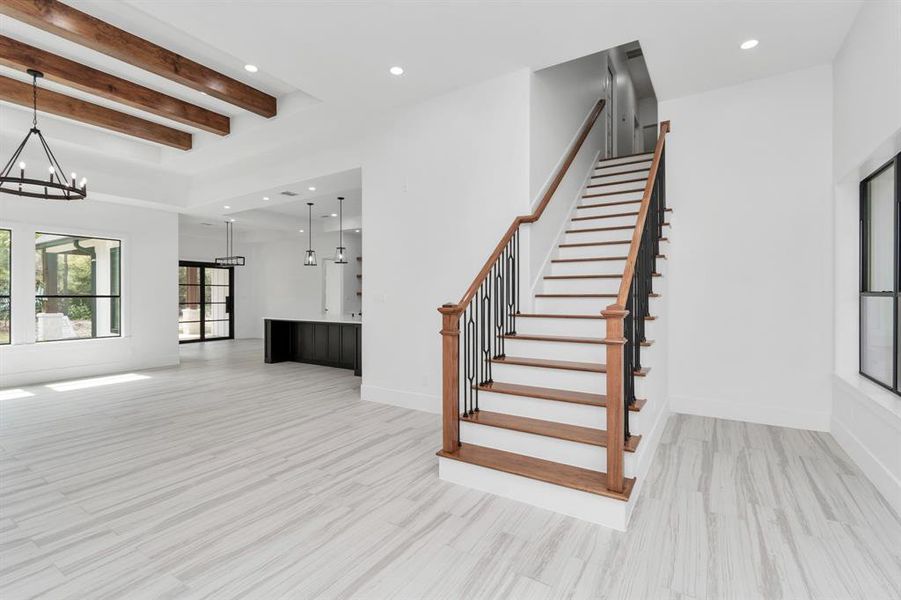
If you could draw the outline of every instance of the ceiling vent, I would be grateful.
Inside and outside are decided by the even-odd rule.
[[[643,53],[640,47],[636,49],[630,50],[626,52],[626,55],[627,59],[633,59],[638,58],[643,56]]]
[[[288,190],[280,192],[280,196],[281,195],[292,197],[300,195],[296,192],[290,191],[291,190]]]

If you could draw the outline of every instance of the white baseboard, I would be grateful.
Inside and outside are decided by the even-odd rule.
[[[437,414],[441,414],[441,397],[427,394],[383,388],[369,384],[361,384],[361,399],[369,401]]]
[[[897,514],[901,516],[901,483],[879,459],[841,422],[833,421],[831,434],[842,448],[852,459],[885,498]]]
[[[829,432],[830,412],[802,411],[769,405],[751,404],[673,395],[670,400],[670,409],[675,413],[695,415],[798,429]]]
[[[833,379],[833,412],[831,424],[831,431],[833,438],[885,498],[897,514],[901,516],[901,407],[901,399],[865,381],[858,374],[845,377],[837,375]]]

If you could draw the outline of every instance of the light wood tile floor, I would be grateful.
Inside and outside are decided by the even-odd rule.
[[[359,380],[346,371],[295,364],[263,365],[261,343],[244,341],[185,346],[180,368],[145,371],[146,379],[70,391],[30,387],[35,396],[0,402],[0,596],[5,600],[35,597],[89,599],[116,598],[362,598],[510,598],[789,599],[901,599],[901,522],[829,435],[695,417],[672,417],[627,534],[438,481],[435,451],[440,441],[438,416],[359,401]]]

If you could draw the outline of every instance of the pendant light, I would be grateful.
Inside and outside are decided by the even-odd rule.
[[[86,177],[77,183],[77,175],[71,172],[71,181],[67,180],[64,171],[37,126],[37,79],[44,76],[42,72],[32,69],[27,69],[28,74],[33,77],[33,125],[0,173],[0,192],[34,198],[61,200],[78,200],[86,198]],[[26,164],[19,157],[33,134],[38,138],[49,164],[48,168],[49,176],[47,180],[25,177]],[[18,164],[19,177],[11,176],[13,168]]]
[[[334,259],[335,264],[347,264],[346,255],[346,249],[343,245],[343,205],[344,197],[338,197],[339,205],[339,244],[336,249],[335,260]]]
[[[309,246],[305,254],[304,266],[316,266],[317,264],[315,251],[312,248],[312,206],[315,205],[311,202],[307,203],[309,210],[309,223],[308,227],[309,231]]]
[[[214,262],[217,264],[227,266],[245,266],[245,256],[235,256],[233,249],[233,241],[234,237],[233,230],[233,222],[229,221],[226,221],[226,256],[214,258]]]

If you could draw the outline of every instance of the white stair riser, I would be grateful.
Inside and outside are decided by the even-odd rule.
[[[579,426],[606,429],[606,409],[602,407],[536,398],[479,391],[479,405],[482,410]],[[634,434],[640,434],[644,433],[646,425],[643,420],[643,412],[630,412],[630,431]]]
[[[631,240],[635,229],[633,225],[625,229],[605,229],[601,231],[586,231],[584,230],[612,227],[616,226],[604,224],[603,225],[582,223],[576,223],[571,225],[563,240],[564,244]],[[668,224],[663,226],[664,237],[668,234],[669,228]]]
[[[507,356],[530,358],[562,360],[566,361],[606,363],[606,345],[566,342],[559,342],[528,340],[518,340],[507,338],[504,350]],[[657,346],[653,344],[641,348],[641,365],[648,367],[653,366]],[[587,336],[595,338],[603,338],[606,330],[602,330],[589,332]],[[654,340],[646,329],[645,334],[647,339]]]
[[[606,374],[602,373],[556,369],[507,364],[493,363],[492,368],[492,376],[495,381],[512,382],[517,384],[602,394],[606,393]],[[636,377],[637,396],[641,398],[641,393],[644,377]],[[647,366],[651,366],[649,362]],[[649,376],[653,376],[652,372]]]
[[[445,458],[439,456],[439,476],[442,480],[514,500],[622,531],[627,527],[633,503],[613,499],[498,471],[493,469]]]
[[[649,152],[645,153],[641,153],[632,155],[599,160],[598,163],[599,166],[608,166],[631,162],[644,159],[651,160],[653,157],[653,152]]]
[[[606,347],[602,344],[593,344],[505,339],[505,353],[509,356],[550,359],[583,362],[606,362]],[[604,338],[604,330],[590,332],[590,337]]]
[[[594,337],[604,337],[606,333],[606,322],[602,319],[569,319],[555,318],[521,317],[516,319],[516,329],[518,334],[527,335],[531,334],[538,335],[546,335]],[[645,320],[645,331],[649,339],[654,339],[654,332],[659,320]]]
[[[617,214],[625,212],[638,212],[640,205],[639,201],[626,204],[614,204],[607,206],[593,206],[589,208],[580,208],[573,211],[573,217],[591,217],[604,216],[613,214]],[[632,222],[634,223],[638,217],[633,215]],[[594,203],[586,203],[590,205]]]
[[[595,168],[593,175],[606,175],[639,169],[648,170],[649,172],[652,162],[651,158],[641,162],[637,162],[633,164],[624,164],[609,166],[599,166]],[[635,158],[639,161],[639,156]]]
[[[576,211],[574,215],[577,219],[571,219],[568,228],[610,227],[615,226],[634,226],[637,221],[637,215],[618,216],[614,217],[596,218],[590,218],[586,219],[581,217],[589,217],[594,215],[581,214],[584,211]],[[625,209],[620,211],[610,211],[609,214],[617,214],[623,212],[635,212],[630,209]]]
[[[567,314],[600,314],[602,310],[611,304],[615,303],[615,298],[602,297],[584,298],[576,297],[570,298],[548,297],[535,297],[535,312],[540,313]],[[650,298],[650,314],[657,314],[655,311],[659,298]]]
[[[615,257],[628,255],[630,243],[622,243],[620,244],[597,245],[581,246],[562,246],[558,248],[557,257],[562,259],[573,258]]]
[[[586,195],[605,193],[622,192],[638,190],[644,190],[645,184],[645,180],[632,181],[634,180],[627,180],[623,182],[610,185],[600,185],[596,182],[591,182],[585,189]],[[640,178],[632,178],[636,179]]]
[[[463,444],[468,443],[491,448],[598,471],[606,471],[606,448],[549,437],[461,421],[460,439]],[[632,453],[624,453],[624,472],[627,477],[634,476],[632,465]]]
[[[549,275],[574,275],[607,274],[622,275],[625,267],[625,258],[620,258],[616,260],[565,262],[551,262]]]
[[[634,226],[627,229],[619,229],[598,231],[583,231],[587,228],[595,228],[595,226],[583,226],[581,225],[573,229],[581,229],[582,231],[570,231],[565,234],[562,243],[567,244],[589,243],[619,241],[631,240],[634,230]]]
[[[618,292],[621,280],[621,275],[614,278],[569,279],[544,279],[542,286],[544,293],[603,293]]]
[[[589,191],[586,188],[580,201],[578,206],[584,206],[602,204],[608,204],[616,202],[624,202],[628,201],[641,200],[643,196],[643,191],[633,192],[618,193],[607,195],[596,196],[595,194],[602,194],[607,192]]]
[[[649,171],[648,169],[642,169],[640,165],[627,165],[636,169],[624,167],[620,168],[622,172],[614,173],[605,173],[593,175],[590,181],[590,185],[601,183],[610,183],[627,180],[642,179],[647,179]]]

